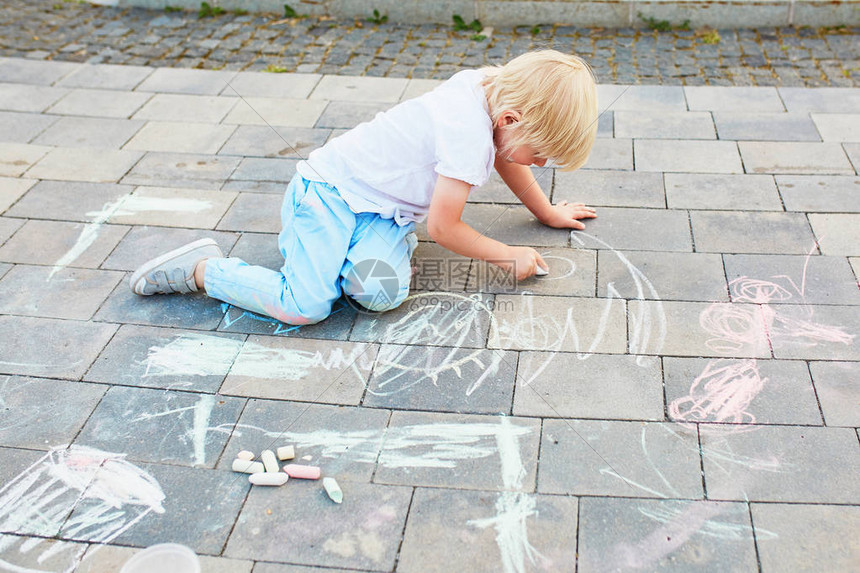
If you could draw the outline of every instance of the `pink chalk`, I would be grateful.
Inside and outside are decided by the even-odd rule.
[[[291,478],[308,479],[314,480],[319,479],[321,475],[321,471],[319,467],[295,464],[288,464],[283,467],[283,469]]]

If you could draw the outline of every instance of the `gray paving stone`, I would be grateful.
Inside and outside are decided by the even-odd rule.
[[[31,179],[12,178],[0,177],[0,213],[4,212],[12,205],[38,181]]]
[[[121,181],[126,184],[209,189],[216,190],[225,182],[236,169],[240,162],[238,158],[225,157],[216,155],[162,153],[147,153]]]
[[[0,62],[0,82],[18,83],[32,85],[50,85],[78,69],[81,65],[69,62],[49,61],[29,60],[18,58],[11,58]]]
[[[251,264],[265,267],[275,271],[280,270],[284,263],[284,257],[281,253],[278,246],[278,236],[271,233],[242,233],[231,249],[223,249],[232,257],[237,257]]]
[[[39,537],[14,535],[0,535],[0,545],[4,550],[4,559],[8,562],[10,567],[16,567],[20,570],[36,570],[38,566],[44,570],[54,570],[58,571],[74,567],[80,560],[87,548],[85,544],[60,541]],[[65,495],[62,503],[67,504],[70,511],[78,491],[70,492]],[[61,524],[66,515],[52,516],[52,523]],[[46,535],[40,531],[35,531],[35,535]]]
[[[33,141],[37,144],[62,147],[90,147],[119,149],[143,126],[143,122],[120,119],[64,117],[49,127]]]
[[[738,212],[730,211],[692,211],[690,215],[696,251],[702,252],[779,254],[806,254],[816,244],[806,219],[801,213]]]
[[[367,482],[371,480],[383,440],[389,439],[386,427],[390,413],[386,410],[251,399],[244,410],[237,428],[232,434],[218,467],[228,469],[239,450],[249,450],[257,454],[264,449],[273,449],[285,445],[295,445],[298,463],[320,466],[324,475],[337,477],[338,481]],[[400,445],[404,448],[409,447],[410,443]],[[418,439],[415,444],[424,443]]]
[[[104,221],[111,208],[121,198],[132,192],[132,187],[123,185],[61,181],[40,181],[34,186],[8,210],[7,215],[16,217],[85,222],[91,223],[95,220]]]
[[[775,87],[726,87],[704,86],[687,86],[683,88],[690,110],[722,111],[737,112],[783,112],[785,108]]]
[[[300,128],[313,128],[326,108],[326,102],[301,99],[275,98],[249,98],[241,99],[223,121],[226,124],[293,127]]]
[[[459,348],[485,348],[488,330],[493,319],[494,304],[492,295],[433,292],[412,294],[397,308],[380,314],[358,313],[349,339],[355,341],[452,347]]]
[[[735,301],[777,304],[860,304],[860,292],[851,268],[844,257],[774,255],[724,255],[726,273]]]
[[[736,424],[780,424],[821,425],[822,421],[813,387],[805,363],[796,361],[704,359],[664,357],[663,363],[666,397],[670,419],[680,422],[696,422]]]
[[[633,170],[633,141],[630,139],[623,139],[597,138],[595,142],[587,161],[583,168],[587,170],[593,169],[600,170],[625,170],[629,171]]]
[[[134,151],[97,148],[57,148],[50,152],[28,171],[28,177],[68,181],[76,181],[99,182],[105,183],[116,182],[123,177],[141,157],[141,153]]]
[[[231,175],[231,180],[256,181],[262,181],[277,182],[276,188],[278,193],[284,194],[288,183],[296,173],[297,159],[263,158],[243,158],[236,170]]]
[[[480,233],[507,244],[537,246],[549,246],[560,247],[567,246],[568,240],[568,231],[563,229],[555,229],[542,224],[523,206],[512,206],[473,204],[467,204],[462,215],[462,221],[471,226]]]
[[[624,302],[589,298],[573,298],[521,295],[498,295],[495,300],[488,344],[490,348],[526,350],[623,354],[627,347],[627,332]]]
[[[742,358],[770,358],[770,352],[764,320],[759,307],[750,304],[724,303],[709,304],[694,302],[656,301],[642,301],[632,300],[628,302],[631,335],[631,351],[635,354],[639,343],[644,347],[637,353],[683,356],[733,357]]]
[[[170,390],[183,390],[213,393],[217,391],[243,345],[244,337],[240,335],[228,335],[129,325],[122,325],[108,345],[99,355],[84,378],[87,381]]]
[[[143,263],[164,253],[196,240],[204,238],[211,238],[216,241],[223,252],[227,253],[237,243],[237,234],[213,231],[157,227],[136,227],[131,230],[110,253],[110,255],[101,266],[101,268],[117,270],[134,271]]]
[[[297,74],[293,73],[271,74],[266,74],[251,72],[239,72],[229,81],[229,85],[225,87],[221,94],[226,96],[253,97],[292,98],[296,99],[307,98],[323,76],[316,74]]]
[[[0,217],[0,244],[4,243],[12,235],[23,225],[24,221],[7,217]]]
[[[9,486],[10,482],[17,477],[44,456],[43,452],[29,450],[4,447],[0,447],[0,483],[2,483],[4,488]],[[21,379],[14,378],[3,377],[7,384]]]
[[[848,143],[843,143],[842,146],[854,167],[855,172],[860,173],[860,144]]]
[[[358,343],[295,339],[291,340],[277,337],[252,335],[248,338],[235,360],[220,390],[221,394],[318,403],[358,405],[364,393],[371,370],[378,351],[378,346]]]
[[[94,65],[85,63],[55,83],[58,87],[108,89],[127,91],[131,91],[153,72],[153,68],[143,66],[121,65],[102,64]]]
[[[138,187],[133,194],[124,198],[107,212],[107,220],[112,223],[123,224],[212,229],[220,222],[236,199],[236,194],[231,192],[195,189],[183,189],[160,187]]]
[[[135,89],[139,92],[150,92],[175,93],[201,95],[217,95],[223,91],[235,76],[237,72],[188,69],[158,68],[150,75]]]
[[[597,292],[600,297],[617,296],[627,299],[692,301],[728,301],[728,296],[722,261],[718,254],[629,251],[622,253],[616,251],[600,250],[598,256]]]
[[[327,104],[313,127],[322,128],[352,128],[363,122],[373,119],[377,113],[385,111],[391,107],[391,104],[385,103],[356,103],[337,101],[332,101]]]
[[[23,265],[18,264],[0,280],[0,313],[51,318],[60,318],[76,320],[86,320],[92,317],[122,277],[122,273],[87,269],[63,268],[55,270],[48,267]],[[69,289],[69,283],[74,283],[74,289]]]
[[[165,496],[163,513],[149,512],[134,525],[113,540],[117,543],[141,547],[168,542],[183,544],[200,553],[218,553],[226,542],[250,486],[246,480],[236,480],[234,474],[221,471],[150,464],[142,468],[158,483]],[[85,539],[92,537],[84,532],[76,533],[67,525],[61,535],[68,538]],[[201,500],[201,492],[212,499]]]
[[[133,119],[140,120],[148,120],[182,122],[220,123],[232,109],[240,102],[240,98],[174,94],[157,94],[150,99],[134,114]]]
[[[540,433],[540,420],[494,416],[409,412],[393,412],[374,477],[374,483],[504,491],[534,491]]]
[[[325,75],[319,82],[309,97],[310,99],[329,100],[337,100],[353,102],[389,102],[394,103],[399,101],[409,81],[404,78],[383,78]]]
[[[659,360],[644,360],[631,356],[591,355],[582,356],[564,353],[522,352],[520,357],[513,411],[515,415],[550,417],[663,421],[663,389]]]
[[[627,249],[684,252],[692,252],[692,246],[688,215],[683,211],[659,209],[602,208],[596,219],[586,221],[586,231],[573,231],[570,236],[573,247]]]
[[[543,425],[538,492],[580,495],[701,498],[702,494],[702,483],[696,431],[677,424],[650,422],[571,420],[546,420]]]
[[[860,347],[854,342],[860,332],[860,317],[855,306],[817,305],[781,305],[772,307],[773,315],[768,317],[772,322],[768,327],[774,354],[778,358],[835,360],[860,360]]]
[[[807,113],[741,113],[736,112],[714,112],[714,120],[720,139],[729,140],[774,141],[821,141],[821,136]]]
[[[839,143],[757,142],[742,142],[738,143],[746,173],[805,174],[814,174],[853,175],[854,171]]]
[[[220,427],[233,428],[245,404],[245,400],[208,394],[198,394],[143,388],[112,386],[93,413],[76,439],[77,444],[125,453],[134,460],[213,468],[227,441],[228,435],[215,429]]]
[[[635,85],[630,86],[601,84],[598,88],[598,98],[601,110],[624,111],[645,111],[649,112],[664,111],[686,111],[687,109],[683,88],[676,86]]]
[[[94,318],[96,321],[163,326],[201,330],[214,330],[222,320],[224,312],[221,303],[202,294],[170,296],[156,296],[144,297],[133,294],[126,281],[121,282],[100,309]]]
[[[262,233],[277,233],[281,231],[280,208],[283,201],[282,197],[276,195],[253,193],[242,193],[236,194],[230,193],[237,196],[217,225],[218,230],[255,232]]]
[[[564,200],[570,202],[581,202],[591,206],[605,206],[663,208],[666,204],[662,176],[657,173],[589,170],[580,170],[572,172],[556,172],[553,194],[554,203]]]
[[[234,131],[234,126],[186,122],[150,121],[126,144],[125,149],[130,150],[183,153],[216,154]]]
[[[767,426],[754,426],[746,431],[733,432],[730,427],[714,426],[702,431],[701,438],[706,487],[709,499],[790,502],[841,503],[856,504],[860,494],[860,483],[855,479],[860,466],[860,452],[857,447],[857,435],[847,428]]]
[[[0,83],[0,110],[22,112],[41,112],[68,94],[70,90],[62,88],[34,86],[10,83]]]
[[[857,195],[860,191],[860,178],[853,176],[799,176],[777,175],[775,179],[786,210],[791,211],[818,212],[860,212],[860,205],[856,199]]]
[[[417,78],[413,78],[408,81],[406,88],[401,97],[401,101],[403,101],[417,97],[434,89],[443,83],[441,80],[425,79]]]
[[[809,214],[808,218],[822,253],[828,255],[842,255],[853,256],[860,255],[860,227],[859,223],[860,215],[854,214]]]
[[[253,573],[327,573],[332,569],[312,566],[307,566],[273,563],[266,563],[259,561],[254,564],[254,569]],[[348,571],[359,571],[352,569]]]
[[[344,500],[342,505],[335,505],[327,498],[318,483],[289,483],[290,495],[285,496],[275,488],[255,488],[251,491],[227,543],[225,556],[266,561],[288,561],[293,563],[337,568],[387,570],[393,568],[412,494],[411,488],[343,482]],[[279,519],[272,521],[268,510]],[[306,527],[309,522],[315,522],[315,527]],[[283,539],[291,539],[289,544],[283,543]]]
[[[518,358],[515,353],[493,350],[395,345],[382,345],[362,404],[368,406],[407,410],[467,413],[510,414]]]
[[[634,141],[636,171],[715,173],[743,173],[744,169],[736,142],[728,141],[675,140],[638,139]]]
[[[549,267],[549,275],[517,281],[512,275],[489,263],[481,261],[474,261],[469,271],[469,279],[465,290],[492,293],[506,293],[525,292],[540,295],[579,296],[589,297],[594,295],[594,290],[596,271],[596,252],[588,250],[552,248],[539,248],[538,252]]]
[[[701,139],[716,139],[716,133],[714,127],[714,120],[709,112],[658,112],[636,111],[616,111],[614,115],[614,136],[621,138],[680,139],[690,140]]]
[[[4,264],[0,264],[0,280],[7,273],[12,267],[13,269],[13,265],[2,263]]]
[[[0,114],[0,140],[5,142],[22,143],[29,143],[40,133],[57,121],[58,116],[30,113],[11,112],[3,111]]]
[[[567,497],[509,493],[494,493],[418,488],[414,494],[400,552],[397,570],[404,572],[446,572],[454,570],[483,571],[498,571],[508,567],[526,569],[532,562],[531,551],[538,555],[542,566],[549,570],[559,571],[572,569],[576,559],[575,554],[577,523],[577,500]],[[523,538],[509,543],[499,539],[500,521],[515,512],[518,516]],[[520,553],[523,545],[528,549]]]
[[[481,263],[452,252],[433,242],[420,241],[413,254],[411,263],[412,267],[412,276],[410,282],[410,292],[436,292],[445,293],[454,291],[461,292],[467,289],[471,267]],[[486,277],[487,283],[498,284],[503,288],[513,286],[513,277],[498,267],[493,266],[482,270],[486,272],[480,278]]]
[[[38,449],[46,449],[68,443],[72,441],[102,397],[107,388],[100,385],[13,376],[0,376],[0,396],[6,413],[0,427],[0,444],[7,446]],[[10,475],[3,479],[4,484],[14,476]]]
[[[852,532],[860,528],[860,508],[848,506],[769,504],[752,503],[750,507],[756,531],[756,539],[763,571],[810,571],[825,563],[828,570],[835,572],[850,572],[860,559],[860,549],[854,541]]]
[[[0,347],[0,372],[7,374],[16,374],[67,379],[79,379],[113,335],[117,327],[113,325],[52,319],[10,316],[0,316],[0,330],[6,343]],[[46,354],[44,348],[50,348],[52,353]]]
[[[789,112],[813,112],[836,113],[855,113],[860,105],[860,93],[856,90],[848,88],[828,87],[815,89],[794,87],[779,87],[778,91]]]
[[[68,115],[125,119],[129,118],[153,96],[149,94],[130,92],[119,92],[115,90],[87,89],[75,89],[73,90],[62,90],[69,93],[49,109],[50,113],[62,115]],[[60,98],[54,98],[54,102]]]
[[[857,426],[860,419],[860,390],[857,386],[856,381],[860,372],[860,362],[811,362],[809,366],[810,370],[824,417],[825,423],[829,426]]]
[[[21,176],[33,165],[51,151],[51,147],[17,143],[0,143],[0,176],[15,177]]]
[[[247,157],[267,157],[306,158],[311,151],[323,145],[332,133],[330,129],[323,129],[296,127],[240,125],[221,149],[219,153],[223,155],[239,155]]]
[[[596,498],[583,498],[580,509],[579,562],[578,570],[584,573],[641,569],[656,571],[691,572],[704,569],[717,572],[740,571],[756,571],[757,557],[747,504],[692,501]]]
[[[471,203],[493,203],[520,204],[520,200],[517,197],[503,181],[496,171],[492,171],[489,180],[483,185],[479,187],[472,187],[467,201]],[[548,196],[553,187],[553,181],[555,170],[547,167],[541,168],[533,167],[532,172],[544,193]]]

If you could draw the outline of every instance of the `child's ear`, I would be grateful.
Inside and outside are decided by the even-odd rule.
[[[520,121],[521,115],[518,111],[508,110],[501,114],[498,121],[498,127],[504,127],[512,125]]]

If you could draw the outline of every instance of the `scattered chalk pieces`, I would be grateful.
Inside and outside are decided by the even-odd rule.
[[[284,472],[292,478],[305,479],[309,479],[314,480],[319,479],[321,475],[321,471],[319,467],[295,464],[288,464],[283,467]]]
[[[245,450],[244,450],[237,453],[236,458],[241,460],[250,461],[254,460],[255,456],[253,452]]]
[[[343,499],[343,494],[335,478],[329,477],[325,477],[323,480],[323,485],[327,494],[331,500],[338,504],[342,503]]]
[[[276,473],[266,472],[249,475],[249,480],[251,484],[265,486],[282,486],[289,480],[289,476],[287,474],[280,472]]]
[[[270,450],[264,450],[261,454],[260,458],[265,468],[265,471],[271,473],[275,473],[280,471],[280,468],[274,453]]]
[[[291,446],[284,446],[277,448],[277,451],[276,451],[278,459],[282,461],[295,459],[295,450],[294,446],[290,445]]]
[[[251,474],[263,473],[265,469],[264,465],[260,462],[257,462],[240,459],[235,459],[232,463],[232,470],[235,472]]]

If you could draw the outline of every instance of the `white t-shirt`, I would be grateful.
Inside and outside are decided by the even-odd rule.
[[[432,91],[417,98],[403,102],[385,112],[378,113],[372,121],[361,124],[314,151],[297,166],[298,173],[307,180],[324,182],[336,187],[353,212],[379,213],[381,217],[393,219],[400,225],[423,221],[426,217],[438,174],[464,181],[473,186],[483,185],[489,178],[494,162],[493,130],[487,102],[481,83],[484,75],[478,69],[460,72]]]

